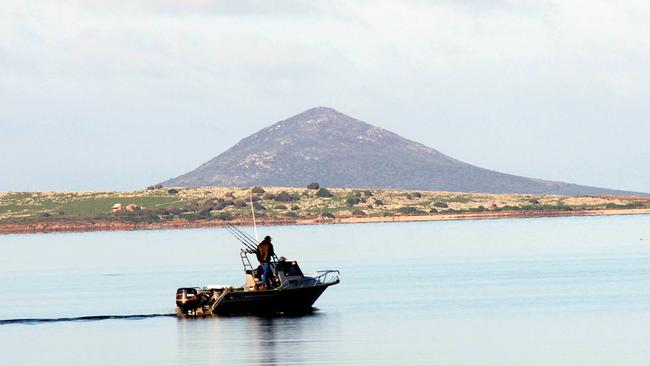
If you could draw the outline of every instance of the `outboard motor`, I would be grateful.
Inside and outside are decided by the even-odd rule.
[[[178,288],[176,294],[176,305],[180,310],[181,314],[187,314],[190,312],[195,312],[198,308],[202,306],[202,299],[197,289],[195,288]]]

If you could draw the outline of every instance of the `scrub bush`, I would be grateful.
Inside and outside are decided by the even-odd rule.
[[[316,192],[316,196],[319,197],[328,198],[333,197],[333,196],[330,191],[325,188],[321,188]]]

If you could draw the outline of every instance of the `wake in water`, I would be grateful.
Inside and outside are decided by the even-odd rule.
[[[169,314],[151,314],[129,315],[100,315],[76,317],[54,318],[36,318],[14,319],[0,319],[0,325],[17,324],[35,324],[42,323],[63,322],[86,321],[96,321],[112,319],[122,319],[135,320],[159,317],[174,317],[177,315],[173,313]]]

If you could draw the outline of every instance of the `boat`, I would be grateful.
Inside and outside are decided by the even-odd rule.
[[[340,280],[340,272],[336,270],[323,270],[304,275],[297,261],[274,256],[271,262],[271,269],[273,274],[270,287],[265,289],[261,285],[261,266],[253,266],[249,256],[256,254],[256,241],[252,236],[233,226],[228,226],[229,231],[243,243],[245,248],[240,249],[240,257],[244,270],[245,283],[241,286],[236,287],[225,285],[212,285],[201,287],[186,287],[177,289],[176,296],[176,315],[183,316],[232,315],[241,314],[281,314],[308,313],[313,311],[313,305],[328,287],[338,284]]]

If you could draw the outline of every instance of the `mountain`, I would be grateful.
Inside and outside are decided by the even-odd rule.
[[[330,108],[317,107],[276,123],[242,140],[231,148],[192,171],[162,183],[163,186],[189,187],[210,186],[249,186],[256,185],[302,187],[313,181],[331,187],[383,188],[470,192],[579,195],[629,195],[637,193],[522,177],[498,172],[474,166],[452,158],[434,149],[402,137],[394,133],[358,120]]]

